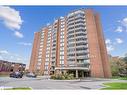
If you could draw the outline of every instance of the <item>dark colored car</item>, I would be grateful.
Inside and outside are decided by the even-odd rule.
[[[10,77],[17,78],[22,78],[23,77],[23,73],[21,72],[12,72],[11,74],[10,72]]]
[[[25,75],[28,77],[35,78],[37,77],[37,75],[33,73],[29,73]]]

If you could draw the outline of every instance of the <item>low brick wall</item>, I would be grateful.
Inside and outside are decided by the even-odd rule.
[[[12,72],[0,72],[0,76],[7,75],[8,75]]]

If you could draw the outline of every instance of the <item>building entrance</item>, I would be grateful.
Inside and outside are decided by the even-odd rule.
[[[74,77],[79,78],[90,77],[90,71],[78,70],[68,70],[67,73],[75,75],[74,76]]]

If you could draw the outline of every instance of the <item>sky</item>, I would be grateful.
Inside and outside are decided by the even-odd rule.
[[[105,38],[105,40],[108,52],[110,54],[113,56],[124,56],[125,53],[127,53],[127,7],[125,6],[0,6],[0,59],[5,60],[16,62],[20,62],[26,64],[28,66],[31,54],[32,49],[32,45],[34,37],[34,32],[38,32],[41,28],[45,26],[49,23],[52,23],[53,21],[61,16],[65,16],[70,12],[77,9],[86,8],[92,8],[92,9],[100,14],[101,20],[102,25]]]

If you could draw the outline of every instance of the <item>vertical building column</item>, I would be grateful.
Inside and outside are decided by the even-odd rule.
[[[76,78],[78,78],[78,70],[76,70]]]
[[[43,44],[42,55],[42,59],[41,63],[42,61],[41,65],[40,74],[43,75],[44,75],[45,68],[46,54],[47,42],[48,38],[47,40],[48,36],[48,28],[46,26],[44,29],[44,37]]]
[[[96,13],[95,16],[97,30],[98,38],[100,49],[101,56],[103,68],[104,73],[104,77],[108,78],[112,76],[111,73],[111,68],[109,63],[108,56],[107,52],[106,47],[104,36],[102,30],[101,22],[100,21],[100,17],[98,13]]]
[[[98,42],[98,38],[96,25],[94,11],[90,9],[86,9],[88,10],[85,10],[86,26],[87,35],[88,43],[89,52],[90,64],[91,76],[94,77],[104,77],[103,67],[101,57],[100,49],[99,45],[100,43]]]
[[[84,78],[84,71],[82,71],[82,78]]]
[[[66,70],[63,71],[65,75],[67,72]]]
[[[31,72],[35,72],[36,68],[37,61],[38,49],[40,37],[40,32],[36,32],[34,35],[34,40],[32,50],[30,61],[29,70]]]

